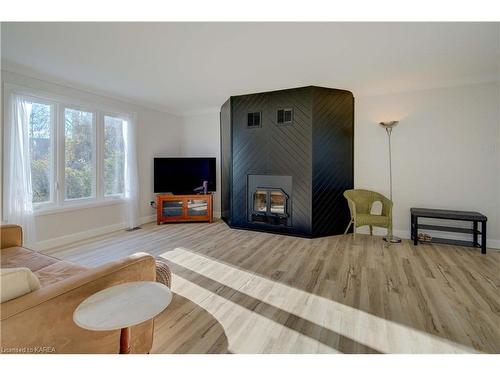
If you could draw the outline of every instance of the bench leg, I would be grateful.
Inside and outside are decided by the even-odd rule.
[[[412,216],[412,232],[413,242],[415,246],[418,245],[418,217],[416,216]]]
[[[475,247],[479,247],[478,238],[478,232],[477,234],[478,228],[478,223],[479,222],[475,221],[473,223],[473,243]]]
[[[486,221],[484,221],[482,222],[481,231],[481,252],[482,254],[486,254]]]

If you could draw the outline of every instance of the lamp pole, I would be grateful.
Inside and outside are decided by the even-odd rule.
[[[400,122],[398,121],[387,121],[389,122],[384,122],[378,123],[385,129],[388,136],[389,154],[389,162],[390,184],[390,197],[391,203],[393,199],[392,186],[392,164],[391,141],[391,136],[393,128]],[[400,243],[401,239],[393,235],[392,225],[391,223],[391,228],[387,235],[384,239],[386,242],[395,243]],[[392,217],[391,220],[392,222]]]

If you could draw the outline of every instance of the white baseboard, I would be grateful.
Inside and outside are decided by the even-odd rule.
[[[400,230],[394,229],[394,235],[403,239],[410,239],[411,235],[409,230]],[[488,249],[500,250],[500,240],[494,239],[487,239],[487,245]],[[459,235],[450,234],[446,234],[446,238],[461,240],[465,240],[467,237]],[[374,235],[384,235],[387,233],[385,229],[378,228],[374,228]],[[361,227],[356,230],[356,233],[366,234],[370,233],[368,227]],[[437,232],[433,231],[425,231],[432,235],[437,234]]]
[[[55,238],[48,240],[38,242],[33,248],[38,251],[42,251],[50,253],[50,249],[55,248],[90,238],[110,233],[115,231],[122,230],[127,226],[124,222],[93,229]],[[487,240],[488,249],[500,250],[500,240],[492,239]],[[409,239],[411,238],[409,230],[394,230],[394,235],[404,239]],[[139,218],[139,224],[144,224],[156,221],[156,215],[150,215]],[[369,230],[368,227],[362,227],[357,229],[356,233],[368,234]],[[374,234],[379,235],[385,235],[386,233],[385,229],[374,228]],[[465,239],[459,235],[448,235],[449,238],[454,239]],[[214,212],[214,217],[220,218],[221,213],[217,211],[218,212]]]
[[[50,253],[50,249],[66,245],[75,242],[98,236],[110,233],[115,231],[122,230],[126,228],[126,223],[118,223],[110,225],[89,230],[79,232],[43,241],[39,241],[36,245],[32,246],[34,250]],[[139,223],[140,225],[155,221],[156,219],[156,215],[152,215],[139,218]]]

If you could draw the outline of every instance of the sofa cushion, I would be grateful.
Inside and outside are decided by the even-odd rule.
[[[73,263],[62,260],[58,262],[42,268],[35,272],[35,276],[36,275],[40,281],[42,288],[48,285],[54,284],[60,281],[76,275],[87,270],[87,268],[78,265]]]
[[[24,267],[18,268],[4,268],[0,269],[0,302],[2,303],[24,295],[40,288],[40,283],[39,281],[32,271]]]
[[[33,273],[49,265],[59,262],[59,260],[55,258],[21,247],[9,247],[11,248],[2,249],[0,258],[1,268],[7,268],[24,267],[29,268]]]
[[[64,261],[58,261],[58,262],[47,266],[42,268],[35,272],[35,274],[38,278],[42,287],[45,287],[78,274],[87,270],[87,268],[78,265],[70,262]]]

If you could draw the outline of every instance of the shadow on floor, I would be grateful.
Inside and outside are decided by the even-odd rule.
[[[223,328],[219,322],[209,313],[203,308],[178,294],[174,294],[171,303],[165,311],[155,318],[154,340],[151,354],[222,354],[228,353],[228,341]]]
[[[206,290],[242,307],[250,312],[254,312],[265,318],[273,321],[286,329],[290,329],[317,342],[330,347],[337,352],[342,347],[344,353],[380,353],[380,352],[368,346],[351,339],[296,315],[283,310],[232,288],[184,267],[169,260],[168,262],[172,272],[176,275],[197,285],[201,286]],[[186,348],[189,348],[192,343],[186,343]],[[269,347],[270,352],[273,352],[272,347]],[[253,340],[249,336],[247,340]]]

